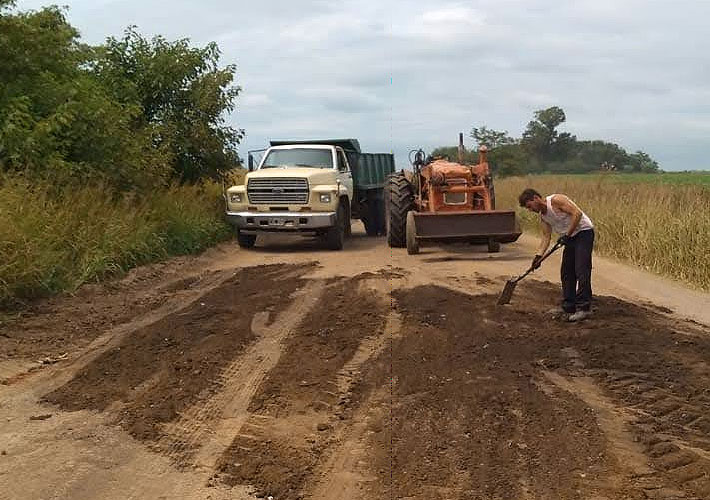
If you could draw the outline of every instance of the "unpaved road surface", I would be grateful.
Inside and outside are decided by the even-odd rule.
[[[506,277],[524,270],[533,251],[528,238],[491,256],[478,247],[460,246],[427,249],[413,258],[357,231],[344,252],[326,252],[311,241],[273,237],[249,252],[227,243],[200,256],[137,269],[124,279],[37,304],[25,316],[0,327],[0,499],[307,499],[311,500],[404,499],[414,500],[483,499],[710,499],[710,334],[706,296],[599,258],[595,273],[597,299],[594,319],[575,326],[558,321],[545,313],[557,301],[556,267],[552,262],[533,279],[520,283],[510,306],[494,305]]]

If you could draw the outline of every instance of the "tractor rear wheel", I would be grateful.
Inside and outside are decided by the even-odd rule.
[[[403,172],[399,172],[391,175],[388,179],[385,193],[386,215],[386,228],[388,243],[390,247],[397,247],[401,248],[405,247],[407,242],[406,237],[407,216],[408,212],[414,209],[414,190],[412,185],[406,178]]]

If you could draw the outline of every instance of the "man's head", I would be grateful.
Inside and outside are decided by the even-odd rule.
[[[520,194],[519,198],[519,202],[520,206],[525,208],[532,212],[541,213],[545,210],[546,206],[546,202],[539,193],[535,190],[531,188],[527,188]]]

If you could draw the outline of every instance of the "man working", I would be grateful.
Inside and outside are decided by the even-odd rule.
[[[593,225],[589,217],[571,200],[563,194],[553,194],[543,198],[536,190],[528,188],[523,191],[519,197],[520,206],[540,214],[543,232],[539,248],[531,266],[535,269],[540,268],[540,260],[550,244],[552,230],[560,236],[558,240],[564,247],[561,269],[561,275],[563,299],[561,313],[568,316],[569,321],[578,321],[588,318],[591,314],[592,289],[591,285],[592,253],[595,234]]]

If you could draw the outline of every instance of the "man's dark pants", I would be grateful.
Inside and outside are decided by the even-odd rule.
[[[562,258],[561,275],[563,298],[562,307],[565,312],[573,313],[577,310],[589,311],[591,307],[592,295],[591,280],[592,262],[592,253],[594,241],[594,231],[590,229],[579,232],[565,245]]]

